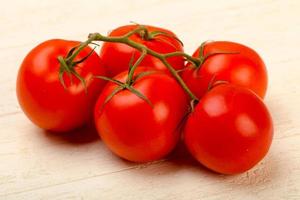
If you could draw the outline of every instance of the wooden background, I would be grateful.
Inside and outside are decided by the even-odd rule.
[[[214,199],[241,199],[245,200],[256,199],[300,199],[300,55],[300,1],[296,0],[249,0],[205,1],[193,0],[187,1],[177,0],[113,1],[35,0],[18,1],[14,0],[1,0],[0,22],[0,195],[0,199],[125,199],[140,200],[159,199],[163,200]],[[16,74],[21,61],[29,50],[42,41],[52,38],[65,38],[77,40],[84,40],[89,32],[99,32],[104,33],[120,25],[126,24],[130,21],[166,27],[174,31],[184,41],[186,51],[192,53],[203,40],[232,40],[246,44],[257,50],[262,56],[267,64],[269,75],[269,87],[266,102],[273,116],[275,127],[275,136],[269,153],[263,161],[246,173],[233,176],[225,176],[212,173],[199,165],[180,147],[166,160],[145,164],[137,164],[126,162],[112,155],[93,132],[85,140],[80,139],[80,135],[87,131],[78,131],[72,136],[64,135],[60,136],[47,133],[34,126],[21,111],[16,99],[15,90]]]

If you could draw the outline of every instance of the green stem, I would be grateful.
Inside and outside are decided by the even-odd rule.
[[[188,94],[191,98],[193,100],[198,101],[198,99],[192,92],[188,87],[183,80],[179,75],[175,69],[167,62],[166,58],[163,57],[161,60],[166,66],[170,72],[175,78],[179,83],[181,86]]]
[[[91,43],[92,43],[94,39],[93,38],[93,37],[89,38],[88,39],[88,40],[80,44],[78,48],[76,49],[72,55],[65,60],[65,62],[69,64],[70,63],[71,63],[82,50]]]
[[[78,55],[81,50],[93,41],[100,41],[116,43],[121,43],[126,44],[142,52],[142,56],[145,53],[153,56],[157,58],[162,61],[173,76],[187,93],[193,101],[198,101],[198,99],[192,92],[178,74],[176,70],[168,63],[167,58],[175,56],[181,56],[185,57],[188,61],[193,63],[196,65],[198,65],[200,61],[196,58],[194,58],[182,52],[175,52],[164,54],[157,53],[157,52],[150,49],[144,45],[129,39],[130,36],[142,30],[147,30],[146,28],[142,26],[132,31],[121,37],[116,37],[104,36],[99,33],[93,33],[88,36],[88,40],[82,43],[67,60],[68,62],[72,62],[77,55]],[[132,77],[134,73],[134,71],[137,65],[130,71],[128,80],[132,80]]]
[[[196,65],[197,67],[200,63],[200,60],[197,58],[191,56],[183,52],[177,51],[175,52],[173,52],[164,54],[165,58],[173,57],[176,56],[180,56],[184,57],[190,62]]]
[[[144,49],[143,48],[141,56],[139,58],[131,68],[130,66],[130,69],[127,79],[126,83],[129,85],[133,84],[132,83],[134,72],[135,70],[139,65],[147,54],[147,51]]]
[[[121,37],[126,38],[128,38],[134,34],[137,33],[141,33],[139,32],[144,31],[145,36],[144,34],[145,38],[146,37],[145,39],[147,39],[149,34],[148,31],[148,30],[145,26],[141,26],[141,24],[139,27],[129,32],[123,36]]]

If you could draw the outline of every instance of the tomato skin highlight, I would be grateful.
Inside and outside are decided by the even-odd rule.
[[[161,159],[173,150],[179,140],[180,130],[179,126],[188,109],[188,100],[187,96],[175,79],[164,73],[160,72],[156,72],[141,78],[134,83],[133,87],[149,99],[152,103],[152,107],[144,100],[127,90],[123,90],[114,95],[109,102],[104,105],[105,100],[117,86],[115,83],[107,83],[96,104],[94,116],[96,127],[100,136],[109,149],[122,158],[134,162],[146,162]],[[123,72],[115,77],[118,80],[125,81],[128,72]],[[134,73],[138,74],[141,70],[139,69]]]
[[[122,72],[129,69],[129,64],[132,57],[134,56],[134,62],[141,56],[140,51],[129,46],[125,44],[120,43],[116,43],[104,42],[100,51],[100,55],[107,70],[109,76],[113,77]],[[158,53],[170,53],[175,51],[179,51],[183,52],[183,47],[180,42],[173,38],[168,36],[162,35],[158,35],[154,37],[154,39],[147,40],[142,38],[139,34],[135,34],[128,38],[143,45],[144,45],[150,49],[155,51]],[[140,65],[146,67],[150,69],[154,69],[161,70],[165,72],[168,72],[167,68],[164,65],[159,59],[154,57],[148,54],[141,63]],[[113,37],[122,36],[131,31],[139,27],[137,25],[127,25],[116,28],[108,35]],[[177,56],[175,57],[171,57],[167,59],[172,66],[174,68],[178,70],[184,68],[184,61],[183,57]],[[151,26],[145,25],[149,32],[156,31],[161,31],[169,34],[174,37],[176,35],[168,30],[162,28]]]
[[[199,69],[193,67],[188,63],[186,70],[182,71],[181,75],[183,79],[196,96],[200,99],[205,94],[209,85],[213,81],[217,81],[219,80],[224,81],[250,89],[263,99],[267,89],[268,80],[266,67],[260,56],[252,49],[241,44],[227,41],[213,41],[205,44],[203,54],[206,55],[217,52],[231,52],[234,54],[222,54],[214,55],[208,58]],[[199,48],[194,52],[193,57],[199,57]]]
[[[81,44],[77,41],[70,41],[58,39],[51,39],[40,44],[31,50],[24,59],[21,65],[18,73],[16,90],[19,103],[23,111],[32,122],[41,128],[52,131],[59,132],[69,131],[82,126],[90,121],[93,114],[93,107],[98,96],[104,86],[105,82],[98,79],[92,79],[93,75],[105,75],[105,70],[98,55],[94,51],[86,60],[75,67],[75,70],[86,80],[87,94],[82,83],[76,77],[72,75],[73,85],[67,74],[64,74],[63,78],[67,87],[65,91],[59,79],[59,63],[57,59],[58,56],[66,56],[70,49]],[[76,57],[75,61],[84,58],[92,49],[87,47]]]
[[[271,144],[273,135],[273,125],[271,117],[266,107],[260,98],[251,91],[244,88],[228,84],[222,84],[215,87],[204,96],[189,117],[185,126],[184,133],[184,140],[186,145],[193,156],[201,163],[208,168],[216,172],[224,174],[233,174],[245,172],[257,164],[267,153]]]

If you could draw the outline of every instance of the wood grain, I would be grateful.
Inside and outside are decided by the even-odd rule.
[[[0,199],[131,199],[135,200],[150,199],[173,199],[177,200],[200,199],[273,199],[300,199],[300,59],[300,1],[268,0],[258,1],[254,0],[202,1],[159,0],[137,1],[85,1],[59,0],[46,1],[30,0],[25,1],[10,0],[1,3],[6,6],[0,12],[0,92]],[[190,53],[204,40],[231,40],[244,43],[256,49],[263,57],[267,65],[269,73],[269,90],[265,101],[271,111],[275,126],[274,142],[267,157],[254,168],[246,173],[234,176],[226,176],[215,174],[203,168],[193,160],[181,145],[165,160],[144,164],[129,163],[118,158],[108,151],[94,131],[85,129],[76,131],[73,135],[54,135],[39,129],[32,124],[21,111],[15,95],[15,81],[18,68],[27,52],[41,41],[52,38],[66,38],[78,40],[84,40],[89,32],[105,32],[130,21],[166,27],[174,31],[184,41],[186,51]],[[83,141],[81,134],[89,135]]]

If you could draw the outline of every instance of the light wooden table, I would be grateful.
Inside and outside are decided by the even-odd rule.
[[[268,199],[272,200],[283,199],[300,199],[300,51],[300,1],[294,0],[287,1],[281,0],[242,1],[238,0],[216,1],[149,0],[145,1],[91,1],[53,0],[49,1],[35,0],[17,1],[13,0],[1,1],[0,24],[0,149],[0,199],[131,199],[135,200],[152,199],[170,200],[207,199]],[[265,60],[269,73],[269,86],[266,102],[273,116],[275,127],[275,136],[269,153],[263,161],[250,171],[236,176],[225,176],[212,173],[197,164],[180,148],[166,160],[147,164],[137,164],[126,162],[112,155],[97,137],[92,135],[84,141],[80,140],[80,134],[75,132],[75,136],[60,136],[48,134],[33,125],[21,111],[16,99],[15,90],[15,83],[18,67],[27,52],[41,41],[52,38],[66,38],[78,40],[84,40],[89,32],[105,32],[132,21],[166,27],[174,31],[185,43],[185,50],[191,54],[203,40],[231,40],[247,44],[257,50]]]

